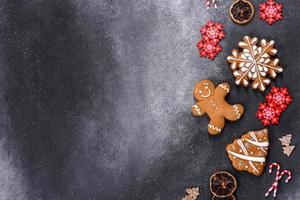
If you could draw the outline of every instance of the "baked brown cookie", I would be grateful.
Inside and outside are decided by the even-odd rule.
[[[266,87],[272,82],[270,78],[275,79],[278,73],[282,73],[283,69],[279,64],[279,59],[276,57],[277,53],[277,49],[274,48],[275,42],[272,40],[268,42],[264,39],[259,42],[257,37],[252,38],[248,36],[245,36],[242,41],[237,44],[243,50],[233,49],[232,51],[232,55],[228,56],[227,59],[233,72],[233,74],[236,79],[235,81],[236,85],[242,85],[247,87],[250,83],[253,89],[258,89],[261,91],[265,91]]]
[[[259,131],[251,131],[245,134],[239,139],[235,139],[232,144],[227,145],[226,150],[234,168],[240,171],[246,171],[254,175],[259,176],[261,175],[264,169],[266,162],[266,157],[268,153],[269,142],[268,141],[268,129],[264,129]]]
[[[225,99],[226,95],[230,92],[230,87],[228,83],[219,84],[216,88],[212,81],[208,80],[202,80],[196,84],[193,92],[195,99],[199,101],[192,107],[192,114],[195,116],[200,116],[206,113],[210,117],[210,121],[208,125],[208,132],[213,135],[220,134],[225,125],[225,119],[230,121],[234,121],[238,120],[242,116],[244,111],[244,107],[239,104],[231,105],[227,103]]]

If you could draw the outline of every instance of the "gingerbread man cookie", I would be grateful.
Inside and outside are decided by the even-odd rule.
[[[210,117],[210,121],[208,125],[208,132],[213,135],[220,134],[225,124],[225,119],[231,121],[235,121],[239,119],[242,115],[244,111],[243,106],[239,104],[231,105],[227,103],[225,99],[226,95],[230,92],[230,87],[228,83],[223,83],[215,87],[213,83],[209,80],[203,80],[196,84],[193,92],[195,98],[199,102],[192,106],[192,114],[195,116],[200,116],[206,113]]]

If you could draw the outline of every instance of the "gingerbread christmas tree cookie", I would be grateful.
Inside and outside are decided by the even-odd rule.
[[[228,56],[227,60],[231,65],[231,69],[233,70],[233,74],[236,79],[235,83],[247,87],[252,80],[252,89],[258,89],[261,91],[265,91],[267,85],[269,85],[271,81],[270,78],[276,78],[277,74],[282,72],[283,70],[279,65],[279,59],[275,57],[277,53],[277,51],[274,47],[275,42],[272,40],[268,42],[263,38],[258,45],[258,38],[252,38],[246,35],[243,40],[244,41],[239,42],[238,46],[242,49],[241,53],[238,49],[232,49],[232,55]]]
[[[261,175],[265,166],[266,162],[266,157],[268,153],[269,142],[268,141],[268,129],[264,129],[259,131],[251,131],[245,134],[239,139],[234,140],[232,144],[227,145],[226,150],[234,168],[240,171],[246,171],[254,175],[259,176]]]

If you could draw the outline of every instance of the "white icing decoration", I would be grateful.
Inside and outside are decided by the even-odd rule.
[[[265,162],[265,158],[263,157],[257,157],[247,156],[240,154],[230,151],[228,151],[229,153],[235,156],[244,160],[252,161],[257,162]]]
[[[237,142],[240,146],[245,155],[248,156],[249,155],[246,148],[243,143],[242,140],[238,140]],[[250,160],[249,162],[250,166],[256,171],[259,172]]]
[[[214,130],[218,132],[221,132],[221,129],[213,125],[209,124],[208,125],[209,128]]]
[[[200,95],[205,98],[209,97],[211,95],[211,91],[208,87],[208,84],[205,84],[205,89],[209,91],[208,92],[207,95],[204,95],[202,90],[199,90],[199,93],[203,95]]]
[[[249,140],[247,139],[248,142],[256,146],[259,146],[258,150],[259,149],[261,149],[265,154],[266,152],[266,150],[262,147],[268,147],[269,145],[269,143],[267,142],[258,142],[258,140],[254,132],[250,132],[251,139],[252,138],[256,141]]]
[[[225,85],[223,84],[218,85],[222,88],[228,93],[230,92],[229,88]]]
[[[233,105],[235,113],[236,113],[237,117],[238,120],[241,116],[241,114],[240,113],[237,105]]]
[[[269,143],[267,142],[257,142],[247,139],[246,140],[246,141],[256,146],[263,147],[268,147],[269,145]]]
[[[196,109],[194,110],[196,111],[198,115],[202,115],[203,114],[200,109],[199,106],[195,105],[191,106]]]

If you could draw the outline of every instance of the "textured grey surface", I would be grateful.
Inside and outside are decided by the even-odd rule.
[[[284,20],[271,26],[259,20],[257,14],[248,26],[239,26],[232,23],[228,16],[229,1],[219,3],[219,9],[206,12],[203,0],[192,1],[176,0],[68,0],[22,0],[16,1],[6,0],[0,2],[1,49],[0,62],[0,200],[64,199],[119,200],[175,200],[183,197],[185,188],[192,186],[201,186],[200,199],[211,199],[207,181],[212,173],[219,170],[228,170],[237,177],[239,185],[236,195],[239,200],[264,199],[264,193],[273,181],[274,177],[266,172],[260,177],[235,171],[226,156],[225,146],[246,131],[261,129],[261,123],[254,117],[258,103],[263,100],[264,94],[250,89],[233,86],[234,80],[225,58],[245,35],[275,40],[284,72],[273,84],[289,88],[295,101],[283,115],[279,126],[270,128],[271,147],[268,162],[277,161],[294,172],[293,180],[287,185],[282,184],[277,199],[296,200],[300,198],[299,181],[299,147],[288,160],[282,153],[277,137],[290,132],[294,134],[294,143],[299,144],[299,101],[298,86],[300,82],[298,66],[300,54],[298,38],[300,30],[298,24],[300,18],[298,1],[284,1]],[[194,102],[192,91],[194,83],[202,79],[211,79],[217,83],[228,81],[231,85],[232,91],[228,99],[231,103],[243,103],[246,109],[244,117],[238,123],[227,123],[222,135],[214,137],[207,135],[207,118],[192,118],[190,111]],[[221,43],[223,49],[214,62],[199,58],[196,44],[200,37],[199,29],[210,18],[225,24],[226,37]],[[257,8],[260,1],[254,1]]]

